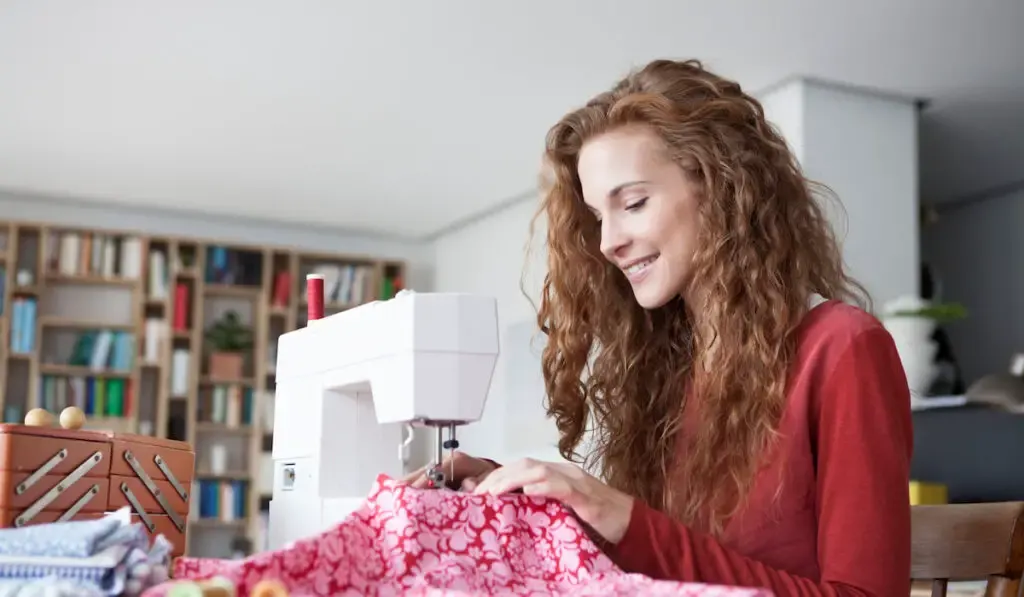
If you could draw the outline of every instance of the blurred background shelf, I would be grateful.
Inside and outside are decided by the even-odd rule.
[[[105,229],[86,229],[40,223],[0,221],[0,409],[6,422],[21,422],[29,408],[42,407],[56,413],[68,405],[81,406],[89,416],[88,428],[155,435],[189,442],[196,450],[196,471],[189,531],[189,554],[225,558],[264,546],[270,493],[276,344],[280,335],[305,325],[304,275],[313,271],[326,275],[330,313],[393,295],[403,286],[405,263],[366,257],[303,252],[281,247],[246,246],[209,239],[157,236]]]

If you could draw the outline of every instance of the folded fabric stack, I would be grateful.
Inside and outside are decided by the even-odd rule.
[[[34,594],[43,597],[101,597],[124,595],[129,597],[141,594],[144,590],[167,580],[170,563],[171,543],[160,534],[151,542],[141,523],[131,523],[129,509],[125,508],[98,519],[41,524],[18,528],[0,529],[0,597],[27,597]]]

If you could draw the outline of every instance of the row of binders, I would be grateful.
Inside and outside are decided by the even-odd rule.
[[[51,412],[59,412],[68,406],[75,406],[82,409],[88,417],[124,417],[132,415],[133,389],[130,380],[115,378],[106,379],[93,377],[45,375],[41,377],[40,401],[42,407]]]
[[[248,482],[244,480],[219,480],[203,479],[197,481],[198,491],[193,493],[193,516],[203,520],[217,520],[229,522],[246,519],[247,509],[246,499]]]
[[[31,353],[35,344],[37,312],[37,302],[36,298],[18,297],[13,300],[10,335],[10,349],[12,353],[25,354]]]

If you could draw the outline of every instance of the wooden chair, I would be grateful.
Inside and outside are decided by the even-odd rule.
[[[1024,502],[991,503],[912,506],[912,550],[911,579],[917,581],[931,581],[931,597],[945,597],[949,581],[981,580],[988,579],[984,597],[1019,597],[1024,566]]]

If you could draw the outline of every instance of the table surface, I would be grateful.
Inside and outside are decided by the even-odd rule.
[[[971,581],[969,582],[950,582],[947,588],[947,597],[983,597],[986,586],[986,581]],[[910,597],[930,597],[931,593],[930,583],[926,582],[915,582],[912,588]]]

